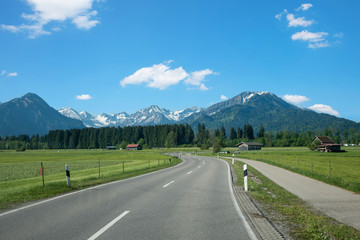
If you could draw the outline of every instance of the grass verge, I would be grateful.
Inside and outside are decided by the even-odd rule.
[[[329,153],[313,152],[303,147],[294,147],[292,148],[264,148],[260,151],[246,151],[234,154],[236,158],[240,158],[256,160],[286,169],[327,183],[333,185],[358,193],[360,193],[360,147],[353,147],[345,148],[347,152],[335,153]],[[221,154],[221,156],[231,157],[233,154]],[[237,149],[234,148],[226,150],[234,151]]]
[[[248,167],[248,184],[250,196],[261,204],[262,208],[268,213],[267,215],[271,221],[275,222],[279,220],[289,228],[291,237],[295,239],[313,239],[317,240],[324,239],[360,239],[360,231],[357,230],[351,227],[340,223],[333,219],[328,217],[317,211],[295,195],[287,191],[270,180],[249,165]],[[234,168],[239,177],[238,180],[238,185],[243,186],[243,169],[242,171],[243,163],[241,162],[235,162]],[[231,164],[231,160],[227,159],[226,160]]]
[[[12,161],[3,158],[0,165],[2,171],[11,170],[11,177],[0,181],[0,210],[11,208],[29,202],[51,197],[101,184],[124,179],[163,169],[170,167],[167,161],[168,157],[154,152],[130,153],[127,152],[122,155],[118,153],[105,153],[106,160],[101,160],[101,174],[99,178],[98,162],[87,160],[92,158],[98,160],[98,154],[82,151],[72,151],[68,157],[61,156],[65,160],[53,159],[50,158],[55,154],[60,154],[56,151],[47,151],[45,152],[30,152],[29,156],[19,155],[12,155]],[[45,187],[42,183],[41,176],[37,175],[34,167],[32,161],[34,153],[38,157],[46,156],[47,162],[44,158],[45,172]],[[71,187],[67,187],[65,177],[65,171],[64,167],[65,163],[69,163],[71,172]],[[171,157],[171,167],[178,164],[182,161],[175,157]],[[125,165],[123,172],[123,161]]]

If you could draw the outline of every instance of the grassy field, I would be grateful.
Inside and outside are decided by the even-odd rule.
[[[248,166],[248,180],[249,194],[255,199],[261,203],[263,210],[267,211],[267,216],[271,221],[280,223],[282,225],[285,223],[287,227],[290,230],[289,235],[294,239],[342,239],[346,240],[353,239],[360,239],[360,231],[346,225],[339,223],[315,210],[296,196],[277,185],[250,166]],[[238,176],[243,176],[243,162],[236,162],[234,168]],[[243,178],[239,177],[237,185],[243,186]],[[231,160],[227,159],[230,164]]]
[[[327,153],[313,152],[306,148],[298,148],[264,148],[260,151],[252,151],[235,154],[235,157],[248,159],[259,160],[274,165],[311,177],[355,192],[360,193],[360,147],[349,147],[343,148],[347,152],[335,153]],[[233,151],[237,149],[231,148],[225,150]],[[227,154],[229,157],[233,154]],[[222,153],[222,156],[227,155]]]
[[[44,150],[19,152],[11,151],[0,151],[0,209],[5,209],[10,207],[15,204],[19,204],[56,195],[62,193],[81,189],[98,184],[122,179],[150,172],[169,167],[168,156],[162,155],[165,151],[161,149],[156,149],[149,151],[135,151],[131,152],[127,151],[75,150]],[[70,189],[66,184],[65,164],[70,165],[71,185]],[[43,173],[45,186],[43,186],[42,175],[39,174],[42,161],[44,169]],[[172,157],[172,165],[178,164],[180,160],[176,158]]]

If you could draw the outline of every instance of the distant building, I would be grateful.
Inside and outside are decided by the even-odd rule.
[[[116,146],[106,146],[106,149],[109,150],[116,150]]]
[[[261,150],[262,144],[261,144],[257,142],[242,142],[238,145],[237,146],[239,151],[246,151]]]
[[[126,148],[128,149],[126,150],[139,150],[139,144],[128,144]]]
[[[317,151],[324,152],[340,152],[341,150],[341,145],[334,142],[328,137],[326,136],[317,136],[310,142],[314,143],[315,141],[319,141],[320,143],[317,147]]]

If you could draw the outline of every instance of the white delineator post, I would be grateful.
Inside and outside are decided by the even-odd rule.
[[[67,186],[70,187],[71,186],[70,177],[70,172],[69,165],[65,165],[66,173]]]
[[[232,165],[234,165],[234,155],[233,153],[232,161]]]
[[[244,189],[246,193],[248,190],[247,174],[247,166],[245,163],[243,167],[244,173]]]

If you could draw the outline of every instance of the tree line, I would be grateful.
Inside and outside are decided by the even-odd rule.
[[[360,141],[360,133],[353,129],[344,132],[344,135],[340,135],[339,131],[327,129],[320,133],[309,131],[300,133],[286,130],[274,133],[265,131],[264,127],[260,126],[259,130],[255,135],[252,125],[245,123],[242,127],[232,128],[226,130],[223,126],[219,129],[206,129],[205,125],[198,123],[196,135],[192,128],[187,124],[144,126],[111,127],[97,128],[91,128],[64,130],[53,130],[43,136],[35,135],[31,137],[27,135],[23,135],[0,138],[0,150],[11,149],[17,150],[34,149],[102,149],[108,146],[117,146],[118,149],[122,148],[126,148],[127,144],[137,143],[143,148],[176,147],[182,146],[184,147],[197,146],[203,149],[208,149],[212,147],[215,152],[225,147],[232,147],[244,141],[256,141],[267,147],[308,146],[312,139],[317,135],[328,136],[337,143],[345,142],[358,144]]]

